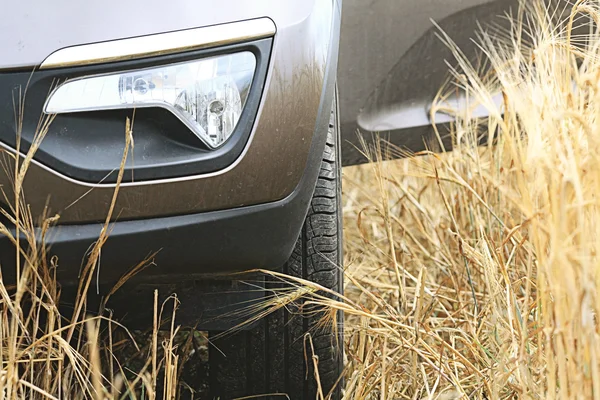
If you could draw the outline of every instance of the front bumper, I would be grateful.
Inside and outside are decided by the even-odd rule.
[[[273,18],[277,26],[262,96],[248,140],[240,154],[230,165],[208,173],[185,174],[175,177],[123,182],[117,198],[111,236],[103,249],[99,279],[102,283],[113,281],[154,251],[160,250],[155,262],[158,266],[149,269],[145,276],[217,273],[262,268],[276,269],[287,260],[301,228],[318,174],[334,93],[341,5],[338,1],[316,0],[310,12],[301,18]],[[45,208],[60,215],[59,224],[48,233],[51,254],[59,256],[59,274],[63,280],[76,280],[83,257],[100,232],[100,223],[106,217],[115,189],[115,184],[103,182],[92,183],[58,171],[34,158],[24,182],[25,199],[34,216],[42,215]],[[0,238],[0,264],[5,266],[14,264],[14,250],[6,238]],[[10,174],[0,174],[0,186],[11,188]],[[3,148],[14,151],[14,146],[2,140]],[[3,130],[10,126],[6,118],[0,118]],[[24,133],[22,149],[27,149],[28,144]],[[10,280],[10,270],[2,272]],[[64,134],[58,126],[56,136]]]
[[[323,150],[321,137],[316,136],[311,147],[308,164],[300,183],[291,195],[282,200],[266,204],[221,211],[130,221],[117,222],[112,225],[109,237],[103,248],[97,276],[100,284],[115,282],[127,271],[155,252],[154,265],[144,271],[139,279],[162,282],[180,280],[182,276],[212,274],[222,274],[253,269],[277,269],[287,261],[299,234],[314,190]],[[58,257],[59,263],[58,274],[62,283],[76,282],[85,256],[100,234],[102,224],[54,226],[47,235],[50,246],[50,254]],[[0,261],[4,281],[14,282],[14,269],[5,267],[15,265],[15,249],[6,237],[0,237]]]

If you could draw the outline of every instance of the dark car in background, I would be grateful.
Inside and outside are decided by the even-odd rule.
[[[58,278],[65,289],[76,284],[83,259],[99,234],[119,186],[113,213],[110,237],[102,249],[101,265],[94,279],[100,294],[133,266],[158,249],[153,266],[141,272],[111,306],[117,313],[150,308],[153,288],[160,287],[163,296],[176,291],[182,298],[181,313],[199,328],[218,334],[240,322],[214,316],[263,295],[221,275],[258,269],[274,270],[312,281],[339,293],[343,289],[341,199],[341,167],[364,162],[357,133],[381,133],[389,142],[415,152],[424,148],[431,134],[429,106],[447,75],[448,48],[436,37],[432,18],[470,55],[476,50],[471,41],[478,21],[484,24],[518,3],[506,0],[343,0],[324,0],[225,0],[220,3],[184,0],[165,2],[142,0],[74,3],[68,0],[10,3],[0,27],[0,147],[6,152],[26,154],[34,143],[41,116],[55,115],[33,159],[24,182],[24,192],[33,216],[60,214],[60,218],[47,234],[50,254],[58,256]],[[263,393],[287,393],[291,399],[313,399],[317,391],[310,362],[305,357],[304,334],[312,332],[322,389],[337,399],[342,395],[338,379],[343,371],[343,351],[330,328],[314,331],[318,316],[301,316],[284,309],[217,341],[218,351],[210,350],[211,395],[224,399]],[[0,238],[0,260],[6,280],[14,273],[15,251],[10,241]],[[133,122],[131,150],[123,164],[128,119]],[[11,172],[0,173],[0,186],[11,188]]]

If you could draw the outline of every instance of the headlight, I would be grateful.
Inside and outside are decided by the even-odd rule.
[[[55,89],[48,98],[44,110],[47,114],[54,114],[143,107],[161,107],[169,110],[174,114],[211,149],[219,147],[230,137],[240,117],[251,86],[256,66],[256,58],[252,52],[242,52],[233,54],[143,69],[79,78],[67,81]]]

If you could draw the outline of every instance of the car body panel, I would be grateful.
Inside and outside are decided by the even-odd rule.
[[[332,105],[336,104],[336,74],[339,44],[340,12],[339,1],[319,0],[314,7],[331,7],[317,21],[310,19],[290,30],[290,36],[282,35],[275,38],[282,44],[272,65],[281,63],[279,72],[275,67],[268,79],[279,80],[268,88],[261,109],[275,111],[259,118],[254,134],[271,135],[271,147],[267,142],[257,146],[257,138],[252,142],[241,161],[220,175],[151,184],[125,183],[119,194],[115,214],[118,218],[110,227],[110,233],[102,249],[102,266],[98,266],[95,283],[110,285],[132,267],[154,253],[154,265],[135,277],[137,281],[163,282],[191,279],[258,268],[277,270],[289,259],[303,225],[322,165],[326,139],[332,123]],[[77,282],[82,262],[97,239],[104,224],[85,222],[91,215],[104,221],[108,196],[115,193],[112,185],[84,185],[64,179],[36,162],[29,171],[24,192],[35,219],[47,194],[64,200],[74,197],[70,190],[84,195],[71,207],[67,206],[58,224],[45,231],[45,243],[50,246],[49,254],[58,257],[60,266],[57,270],[58,279],[67,286]],[[15,249],[9,237],[0,235],[0,264],[5,282],[15,282]],[[280,183],[294,184],[294,174],[299,174],[297,183],[289,194],[276,201],[267,201],[270,191]],[[254,193],[265,199],[263,204],[230,207],[230,200]],[[215,207],[228,209],[193,212],[204,204],[203,194],[213,198]],[[158,211],[168,215],[160,217],[135,218],[142,209],[155,213],[152,208],[162,204]],[[234,179],[230,184],[211,180],[238,168]],[[315,26],[327,27],[329,34],[314,41]],[[294,160],[284,160],[295,152],[297,141],[301,142],[302,155],[293,154]],[[298,52],[287,51],[292,43],[306,45]],[[294,169],[281,169],[281,160],[294,163]],[[99,193],[92,202],[78,206],[94,192]],[[2,177],[5,189],[12,187],[9,177]],[[248,163],[252,150],[262,157]],[[304,113],[303,118],[296,118],[297,111]],[[278,35],[285,29],[278,25]],[[92,209],[96,206],[100,207],[99,213]],[[305,60],[297,66],[293,62]],[[302,100],[294,99],[301,94]],[[273,150],[282,154],[271,154]]]
[[[196,1],[177,0],[169,3],[169,11],[157,10],[146,1],[119,2],[113,1],[99,5],[46,4],[38,1],[34,7],[31,2],[11,4],[12,13],[25,26],[42,26],[37,32],[48,30],[48,37],[43,40],[27,29],[21,29],[13,22],[1,22],[0,34],[10,39],[0,44],[0,50],[8,55],[0,65],[6,69],[36,65],[57,49],[74,45],[168,31],[267,16],[275,22],[277,29],[267,78],[255,125],[245,150],[231,166],[213,173],[149,182],[124,182],[120,189],[114,213],[121,220],[161,217],[235,208],[280,200],[291,194],[297,186],[306,168],[310,148],[315,132],[326,132],[326,126],[314,126],[320,112],[330,107],[331,98],[324,97],[324,85],[330,53],[337,53],[341,4],[338,0],[326,0],[278,2],[262,0],[250,3],[240,0],[223,1],[223,7],[208,7],[205,13]],[[106,216],[114,194],[115,184],[88,184],[59,174],[38,162],[30,165],[24,184],[24,192],[34,215],[40,215],[47,205],[52,213],[60,213],[60,223],[72,224],[102,221]],[[4,173],[0,178],[0,185],[10,188],[10,177]],[[129,27],[131,15],[137,16]],[[115,30],[102,28],[116,25]],[[64,14],[49,9],[63,10]],[[92,20],[88,29],[87,19]]]

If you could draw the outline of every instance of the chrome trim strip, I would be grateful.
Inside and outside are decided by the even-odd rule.
[[[40,65],[40,69],[59,68],[128,60],[194,50],[202,49],[270,37],[276,33],[276,26],[269,17],[250,20],[158,34],[69,47],[58,50],[48,56]]]

